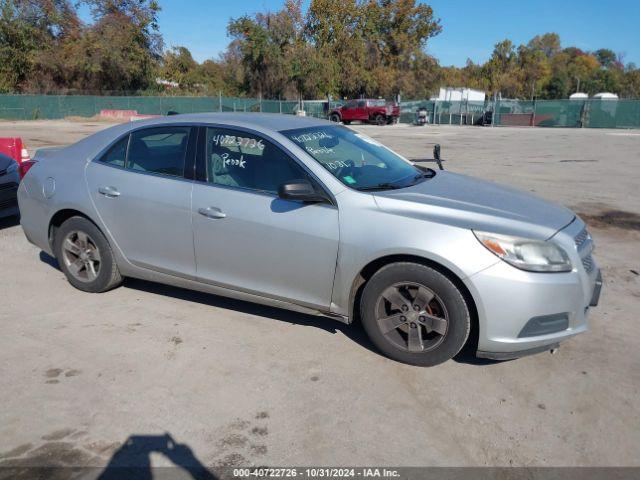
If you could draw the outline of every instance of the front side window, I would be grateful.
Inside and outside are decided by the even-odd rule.
[[[140,130],[132,133],[129,144],[127,157],[126,168],[139,171],[171,176],[183,177],[188,140],[191,129],[187,127],[171,126]]]
[[[424,177],[423,173],[410,163],[372,138],[341,126],[328,125],[317,127],[288,130],[280,132],[309,153],[312,157],[345,185],[361,190],[386,189],[406,187],[422,181]]]
[[[309,179],[307,173],[280,149],[271,143],[258,136],[249,133],[219,128],[207,128],[206,143],[206,160],[207,182],[214,184],[272,193],[277,193],[279,186],[286,182],[301,179]]]

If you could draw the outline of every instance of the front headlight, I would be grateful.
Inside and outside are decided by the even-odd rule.
[[[528,271],[539,272],[566,272],[572,270],[571,262],[566,252],[561,248],[553,243],[549,242],[483,232],[474,231],[476,238],[490,251],[503,260],[517,268]]]

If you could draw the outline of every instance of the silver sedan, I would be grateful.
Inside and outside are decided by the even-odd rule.
[[[114,126],[63,149],[38,151],[35,164],[21,182],[18,194],[22,226],[29,241],[56,258],[72,286],[88,292],[103,292],[120,285],[124,277],[134,277],[325,316],[349,323],[359,318],[371,341],[387,356],[413,365],[434,365],[454,357],[466,344],[484,358],[508,359],[555,348],[559,342],[586,330],[588,308],[597,304],[602,279],[592,256],[593,243],[582,220],[569,210],[522,192],[449,172],[418,167],[371,138],[341,126],[321,120],[268,114],[200,114],[175,116]]]

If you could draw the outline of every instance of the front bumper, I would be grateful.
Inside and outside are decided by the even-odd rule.
[[[478,358],[484,358],[494,360],[510,360],[547,351],[550,351],[559,347],[559,343],[555,343],[553,344],[545,345],[524,350],[512,352],[487,352],[479,350],[475,353]]]
[[[521,271],[504,262],[500,262],[468,278],[474,298],[481,299],[477,303],[479,321],[478,356],[486,358],[503,359],[515,358],[556,348],[560,342],[587,330],[587,321],[589,308],[598,304],[603,280],[597,267],[589,274],[580,268],[571,272],[542,274]],[[536,330],[524,328],[530,326],[532,320],[549,318],[554,320],[560,317],[566,319],[564,324],[556,322],[558,332],[536,334]]]
[[[17,198],[17,193],[19,182],[19,177],[17,171],[16,172],[2,175],[0,179],[0,218],[19,214]]]
[[[602,287],[602,276],[592,256],[593,244],[583,221],[576,217],[573,222],[549,239],[564,249],[569,256],[574,267],[572,271],[560,273],[539,273],[520,270],[502,261],[467,278],[466,282],[476,302],[479,326],[477,354],[486,358],[513,358],[556,348],[559,343],[575,335],[586,331],[589,308],[598,305]]]

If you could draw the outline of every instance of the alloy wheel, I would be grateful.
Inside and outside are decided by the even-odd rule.
[[[73,277],[82,282],[92,282],[98,277],[101,265],[101,258],[99,250],[95,242],[87,233],[75,230],[68,233],[65,237],[62,244],[62,259],[66,267]]]
[[[427,287],[418,283],[402,282],[393,285],[384,290],[376,303],[375,317],[381,332],[388,340],[397,347],[406,351],[418,353],[433,350],[441,344],[447,333],[449,326],[449,316],[443,301],[437,294]]]

